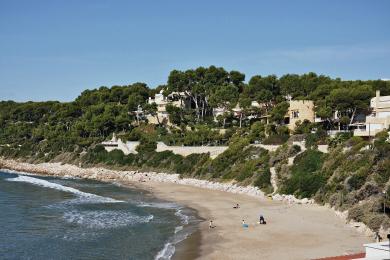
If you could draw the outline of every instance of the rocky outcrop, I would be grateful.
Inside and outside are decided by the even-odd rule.
[[[304,199],[299,199],[294,196],[294,195],[276,194],[274,195],[272,195],[272,199],[278,201],[282,201],[286,202],[290,204],[311,204],[315,203],[313,199],[303,198]]]

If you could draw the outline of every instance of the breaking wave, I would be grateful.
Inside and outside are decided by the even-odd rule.
[[[63,218],[69,223],[80,225],[90,228],[101,229],[114,228],[150,222],[153,218],[153,215],[143,216],[134,215],[126,211],[114,211],[101,210],[97,211],[72,211],[64,213]]]
[[[20,175],[18,177],[14,178],[10,178],[6,179],[9,181],[18,182],[23,182],[32,184],[37,185],[43,187],[54,189],[66,192],[72,193],[82,198],[88,199],[90,201],[107,203],[124,202],[110,198],[104,197],[97,195],[85,192],[83,192],[77,189],[71,187],[63,186],[63,185],[51,182],[41,179],[28,176]]]
[[[184,214],[184,208],[179,205],[175,203],[165,202],[157,202],[153,203],[142,203],[137,206],[142,207],[149,207],[167,209],[176,209],[175,215],[180,218],[182,225],[175,227],[174,236],[167,242],[166,242],[164,246],[158,253],[155,257],[155,260],[169,260],[174,254],[176,249],[175,245],[186,239],[192,232],[192,231],[184,227],[189,225],[190,221],[194,218],[189,215]]]

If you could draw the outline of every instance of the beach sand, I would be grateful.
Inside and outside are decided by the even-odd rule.
[[[366,237],[349,226],[330,209],[316,205],[297,205],[246,196],[182,185],[151,182],[136,185],[152,191],[157,197],[182,204],[197,210],[200,217],[206,219],[200,225],[200,238],[198,233],[188,239],[179,249],[175,259],[260,259],[309,259],[347,254],[359,252],[364,252],[363,243],[373,242],[371,238]],[[268,223],[264,225],[256,224],[261,213]],[[197,238],[200,239],[200,248],[199,255],[196,254]],[[209,230],[209,220],[213,220],[215,228]],[[243,228],[241,224],[244,219],[250,228]],[[237,202],[241,205],[239,209],[232,209]]]

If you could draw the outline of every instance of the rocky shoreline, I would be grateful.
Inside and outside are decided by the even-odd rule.
[[[254,197],[263,198],[265,197],[264,193],[256,187],[252,186],[241,186],[230,183],[221,183],[189,178],[180,178],[180,174],[172,174],[152,172],[126,171],[119,171],[96,167],[86,168],[81,168],[71,164],[51,163],[32,164],[18,161],[0,158],[0,168],[2,168],[16,171],[33,173],[63,177],[70,177],[92,179],[102,181],[110,181],[108,182],[119,181],[148,182],[150,181],[155,182],[171,183],[185,185],[220,191],[228,192],[238,194],[243,194]]]
[[[267,197],[258,187],[250,186],[242,186],[232,183],[222,183],[210,181],[191,178],[180,178],[180,174],[172,174],[152,172],[126,171],[118,171],[99,167],[83,168],[71,164],[53,163],[46,163],[34,164],[13,160],[0,158],[0,168],[3,168],[16,171],[33,173],[56,176],[63,177],[70,177],[92,179],[102,181],[110,181],[108,182],[119,181],[148,182],[147,181],[179,184],[214,190],[227,192],[237,194],[242,194],[263,199]],[[302,199],[298,199],[291,195],[286,195],[274,194],[271,198],[278,201],[284,201],[289,203],[304,204],[311,204],[315,201],[306,198]]]

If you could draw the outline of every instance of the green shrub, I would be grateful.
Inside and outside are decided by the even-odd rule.
[[[264,123],[258,122],[256,122],[252,124],[250,128],[249,139],[250,142],[252,143],[256,141],[262,141],[265,137],[265,127]]]
[[[360,222],[362,222],[364,218],[365,213],[364,208],[362,205],[355,205],[355,206],[350,209],[349,208],[348,215],[348,219],[353,220]]]
[[[300,151],[301,153],[301,146],[297,145],[292,145],[290,149],[290,156],[293,156],[299,153]]]
[[[279,145],[283,144],[288,141],[289,136],[287,135],[280,135],[274,134],[276,135],[271,135],[264,139],[263,144],[270,145]]]
[[[334,148],[340,144],[344,143],[352,137],[353,133],[351,132],[343,132],[341,133],[337,133],[335,137],[331,138],[328,139],[328,143],[329,147]]]
[[[373,196],[381,193],[381,190],[376,183],[372,182],[366,182],[357,192],[355,197],[357,201],[361,201],[366,199],[368,198],[375,197]]]
[[[108,156],[106,162],[109,164],[116,164],[123,165],[124,163],[124,154],[121,150],[115,149],[108,153]]]
[[[365,175],[359,174],[355,174],[348,178],[347,184],[349,185],[350,190],[356,190],[363,186],[365,182],[367,176]]]
[[[347,146],[353,146],[358,144],[364,141],[362,137],[356,136],[352,136],[346,143]]]
[[[388,218],[386,215],[380,214],[369,214],[365,217],[364,222],[369,228],[375,231],[379,231],[379,230],[381,227],[383,222]]]
[[[307,135],[305,139],[305,147],[308,149],[317,149],[318,146],[317,143],[319,140],[318,136],[314,133],[311,133]]]
[[[302,123],[300,120],[296,122],[296,126],[294,132],[294,134],[307,134],[311,133],[312,129],[314,128],[315,124],[310,122],[309,120],[305,119]]]
[[[377,183],[385,183],[389,180],[390,176],[390,158],[384,158],[377,163],[377,167],[375,172],[374,173],[374,177]]]
[[[254,161],[248,161],[248,162],[244,164],[242,168],[240,170],[235,178],[238,181],[242,181],[248,178],[252,177],[256,169],[256,162]]]
[[[265,189],[269,187],[273,188],[272,187],[271,182],[271,173],[268,167],[266,170],[258,174],[258,176],[255,181],[254,184],[254,186],[258,187],[261,189]]]
[[[326,184],[326,179],[324,175],[319,171],[323,163],[323,155],[321,152],[314,150],[308,150],[298,155],[294,160],[294,164],[291,169],[291,177],[282,182],[281,188],[281,192],[287,194],[293,194],[299,197],[311,197],[322,187]]]
[[[382,225],[382,224],[387,225],[389,221],[387,216],[381,213],[382,209],[382,205],[378,199],[372,199],[359,204],[358,204],[349,209],[348,214],[348,219],[360,222],[362,222],[366,225],[373,230],[378,231]]]
[[[149,153],[155,151],[157,147],[157,145],[156,141],[151,138],[143,137],[140,140],[140,144],[136,147],[136,151],[141,154],[145,153]]]

